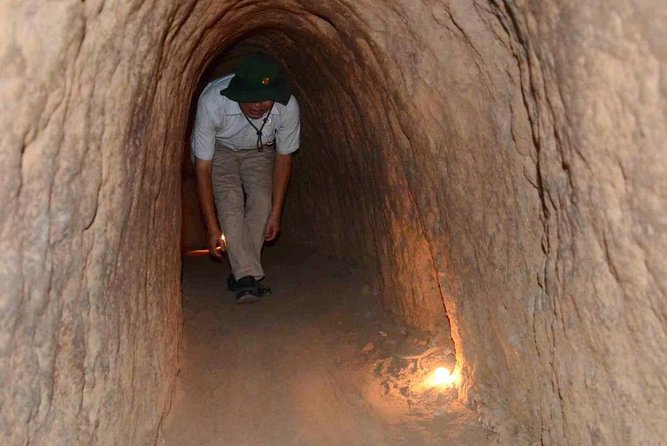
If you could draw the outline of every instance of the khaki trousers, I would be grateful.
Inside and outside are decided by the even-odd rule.
[[[227,252],[233,275],[237,280],[245,276],[253,276],[256,280],[265,276],[260,262],[261,251],[264,241],[265,228],[271,210],[275,148],[266,146],[262,152],[255,149],[235,151],[216,143],[212,164],[212,183],[218,217],[227,245]]]

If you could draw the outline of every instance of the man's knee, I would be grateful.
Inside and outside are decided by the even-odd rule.
[[[215,201],[219,214],[226,215],[242,214],[244,210],[243,190],[240,188],[221,188],[215,191]]]
[[[270,189],[257,189],[248,193],[246,207],[248,210],[252,210],[258,212],[269,214],[271,208],[272,194]]]

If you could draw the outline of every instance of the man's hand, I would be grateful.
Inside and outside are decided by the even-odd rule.
[[[223,243],[222,238],[222,233],[220,229],[216,229],[212,231],[209,229],[207,238],[208,242],[208,249],[210,254],[218,258],[222,258],[221,251],[226,248],[221,244]],[[219,252],[218,247],[222,248]]]
[[[273,241],[277,236],[280,231],[280,215],[276,215],[272,213],[269,217],[266,227],[265,234],[265,241]]]

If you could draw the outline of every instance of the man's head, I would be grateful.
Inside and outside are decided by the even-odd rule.
[[[274,101],[286,105],[289,100],[291,93],[288,82],[281,74],[277,62],[265,55],[257,53],[247,57],[237,70],[228,87],[221,91],[221,95],[240,103],[242,111],[251,118],[260,117],[270,109]]]

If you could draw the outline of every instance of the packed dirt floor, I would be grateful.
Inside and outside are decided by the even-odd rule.
[[[450,340],[418,333],[396,324],[379,306],[379,294],[366,283],[369,273],[333,260],[314,256],[290,247],[275,247],[267,250],[264,256],[268,281],[274,291],[272,296],[252,305],[235,305],[233,294],[225,290],[227,267],[204,256],[183,258],[184,336],[180,371],[170,412],[163,421],[157,441],[158,445],[178,446],[235,445],[482,445],[495,443],[493,434],[480,426],[476,415],[456,400],[456,389],[434,387],[429,380],[435,367],[441,365],[454,366]],[[422,359],[409,358],[426,352]]]

